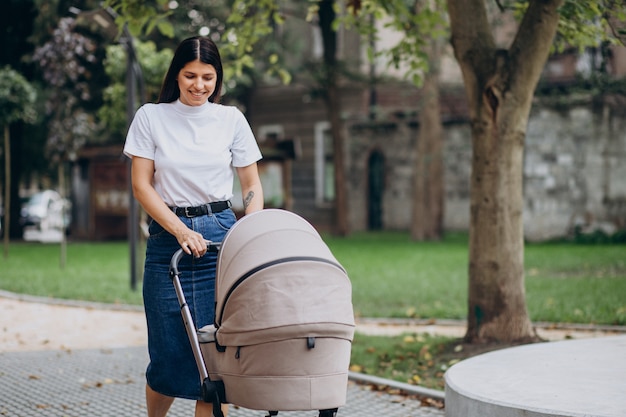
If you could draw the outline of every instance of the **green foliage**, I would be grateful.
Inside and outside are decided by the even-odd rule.
[[[33,86],[19,73],[8,66],[0,69],[0,125],[9,125],[17,121],[32,122],[36,121],[36,113],[34,107],[37,95]]]
[[[205,22],[201,9],[209,6],[189,0],[188,8],[179,7],[177,8],[194,11],[189,28],[199,29],[198,25],[204,23],[209,32],[209,36],[219,45],[224,65],[226,89],[232,91],[237,87],[250,87],[256,75],[261,73],[270,78],[277,78],[286,83],[290,83],[291,75],[286,68],[284,57],[273,49],[271,45],[263,45],[267,48],[256,48],[259,44],[270,39],[276,27],[284,23],[283,16],[279,9],[279,0],[234,0],[228,12],[223,12],[224,6],[221,2],[210,3],[218,12]],[[147,2],[135,0],[105,0],[104,5],[112,8],[118,15],[116,21],[119,27],[126,25],[131,33],[136,36],[148,35],[156,28],[162,35],[173,36],[179,30],[174,27],[170,19],[179,12],[168,9],[167,0],[154,0]],[[220,22],[221,15],[228,16],[225,22]],[[193,35],[187,32],[184,37]]]
[[[442,0],[426,2],[422,5],[417,1],[409,2],[405,0],[366,0],[359,2],[354,2],[360,7],[349,6],[340,21],[349,28],[355,27],[364,38],[364,44],[368,44],[371,39],[378,40],[380,36],[379,29],[375,26],[381,22],[383,28],[403,35],[399,41],[389,49],[375,51],[369,45],[367,53],[369,61],[374,61],[378,57],[384,57],[389,64],[397,69],[403,64],[409,65],[405,78],[409,79],[416,85],[421,85],[424,75],[432,64],[429,62],[427,50],[431,43],[447,36],[448,32],[444,13],[445,7]]]
[[[580,227],[576,227],[574,232],[574,236],[573,240],[577,243],[586,244],[626,244],[626,229],[620,230],[614,233],[610,234],[600,229],[594,231],[590,233],[584,233]]]
[[[108,143],[118,143],[122,142],[127,128],[126,103],[126,86],[122,83],[113,83],[104,89],[103,94],[103,106],[98,110],[97,114],[100,125],[107,131],[102,141]]]
[[[255,69],[256,62],[255,57],[259,57],[258,51],[255,55],[255,46],[269,37],[277,26],[281,26],[284,22],[284,18],[280,10],[280,2],[276,0],[235,0],[232,7],[232,11],[226,22],[228,28],[224,36],[226,40],[221,47],[221,51],[228,64],[225,68],[225,79],[240,78],[245,72]],[[291,75],[286,71],[278,54],[271,53],[263,59],[262,65],[266,75],[279,77],[283,83],[290,83]]]
[[[584,48],[597,46],[604,42],[616,43],[623,42],[623,26],[626,19],[626,7],[623,3],[612,0],[565,0],[559,11],[560,17],[557,35],[553,46],[555,51],[562,52],[569,48],[575,48],[582,52]],[[528,0],[519,0],[508,4],[512,10],[513,9],[518,20],[522,18],[528,6]]]
[[[169,37],[174,36],[174,29],[168,18],[171,13],[167,8],[168,0],[104,0],[103,7],[109,7],[117,14],[116,21],[119,27],[127,27],[131,34],[138,36],[151,33],[156,28],[162,34]]]
[[[142,69],[146,90],[146,101],[152,101],[157,99],[163,79],[173,56],[173,51],[167,47],[158,51],[154,42],[136,42],[137,56]],[[120,78],[115,79],[120,80]]]
[[[104,62],[105,70],[112,82],[103,92],[103,105],[98,111],[99,123],[106,127],[107,141],[123,141],[127,129],[126,100],[127,91],[125,86],[127,54],[124,46],[116,44],[107,47],[107,56]],[[154,42],[149,41],[145,42],[134,42],[138,60],[142,70],[146,96],[139,99],[143,102],[153,102],[157,100],[163,78],[172,59],[173,51],[167,48],[158,51]]]
[[[365,45],[380,35],[377,25],[403,34],[400,40],[388,50],[368,49],[367,54],[370,61],[382,56],[393,66],[408,65],[406,77],[417,85],[421,84],[423,76],[429,67],[427,49],[432,41],[447,37],[448,23],[446,19],[444,1],[371,0],[349,1],[344,11],[335,3],[338,18],[334,25],[336,30],[341,25],[358,30],[363,36]],[[286,19],[281,7],[291,3],[287,1],[273,0],[234,0],[222,39],[226,66],[226,79],[246,79],[245,75],[259,66],[259,51],[257,46],[272,35],[276,27],[283,25]],[[626,6],[613,0],[588,1],[584,0],[566,0],[560,11],[559,31],[554,47],[558,52],[570,47],[581,48],[598,45],[604,41],[617,42],[620,38],[625,39]],[[118,20],[120,27],[126,23],[134,34],[145,33],[157,27],[162,33],[172,33],[165,21],[171,13],[166,6],[166,0],[153,0],[148,2],[137,0],[106,0],[104,5],[112,7],[119,15]],[[279,52],[271,52],[261,61],[261,65],[269,76],[277,77],[286,83],[292,78],[284,65],[286,61]],[[520,20],[526,11],[529,0],[501,0],[496,3],[503,10],[512,9]],[[307,21],[312,21],[317,13],[319,0],[309,0]]]
[[[175,40],[178,41],[187,37],[200,34],[208,37],[217,42],[222,38],[225,30],[225,23],[230,12],[230,8],[228,6],[229,0],[214,0],[210,1],[200,0],[178,0],[176,9],[173,9],[169,19],[174,26],[175,34]]]

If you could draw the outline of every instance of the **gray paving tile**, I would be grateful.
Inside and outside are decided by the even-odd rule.
[[[145,346],[132,348],[97,350],[17,352],[0,353],[0,416],[7,417],[82,417],[145,416],[144,391],[145,383],[144,374],[147,358]],[[367,386],[349,383],[347,404],[339,410],[338,417],[384,416],[389,417],[444,417],[444,410],[421,406],[418,400],[370,390]],[[194,401],[176,400],[169,414],[170,417],[185,417],[193,415]],[[231,406],[230,417],[263,417],[266,413]],[[280,417],[317,417],[317,411],[303,412],[279,412]]]

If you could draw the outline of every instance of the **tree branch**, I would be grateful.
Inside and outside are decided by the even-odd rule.
[[[460,64],[464,62],[469,63],[475,67],[478,61],[482,60],[485,54],[490,55],[496,50],[495,41],[491,32],[491,27],[488,18],[484,0],[448,0],[448,11],[450,19],[451,33],[451,41],[458,55],[457,58]]]
[[[626,34],[624,30],[624,22],[619,21],[611,12],[613,11],[610,7],[604,14],[607,24],[612,34],[621,44],[626,46],[626,42],[625,40]],[[619,24],[622,27],[618,27]]]
[[[477,103],[481,100],[482,91],[493,71],[493,61],[496,51],[496,47],[488,17],[484,0],[447,0],[448,12],[450,19],[451,39],[456,59],[460,66],[463,74],[464,83],[470,102]]]
[[[549,55],[557,30],[560,17],[559,9],[565,0],[531,0],[522,20],[515,38],[510,48],[511,68],[515,75],[515,80],[519,88],[525,88],[529,85],[536,85],[539,79],[545,63]]]

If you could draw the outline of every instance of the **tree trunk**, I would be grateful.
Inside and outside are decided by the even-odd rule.
[[[20,181],[22,177],[22,167],[19,161],[23,154],[24,144],[22,140],[25,136],[24,127],[24,123],[18,122],[10,125],[10,150],[11,154],[10,175],[10,217],[11,221],[10,228],[9,240],[16,239],[22,239],[23,235],[23,228],[20,222],[21,209],[20,188]]]
[[[466,342],[479,343],[492,341],[509,342],[533,341],[537,339],[526,308],[524,280],[523,193],[522,185],[524,140],[534,91],[548,56],[559,18],[557,11],[563,0],[531,1],[509,51],[497,50],[491,32],[483,0],[447,0],[451,24],[453,49],[462,71],[470,109],[473,152],[470,194],[468,328],[465,337]]]
[[[334,181],[335,187],[335,223],[334,234],[338,236],[346,236],[350,234],[350,229],[348,219],[348,206],[346,188],[346,182],[344,156],[344,139],[341,124],[340,116],[341,112],[340,97],[337,86],[333,85],[328,87],[327,94],[328,96],[327,103],[333,140]]]
[[[443,217],[444,199],[443,186],[444,182],[442,153],[443,131],[441,123],[439,88],[439,69],[441,53],[441,42],[433,39],[429,53],[429,71],[426,75],[421,90],[421,101],[419,113],[419,131],[413,187],[413,206],[411,227],[410,231],[412,240],[440,240],[443,233]]]
[[[324,0],[319,3],[318,15],[324,48],[323,52],[325,72],[325,96],[333,143],[334,178],[335,190],[335,223],[333,233],[338,236],[347,236],[350,231],[348,219],[347,189],[344,165],[344,139],[341,124],[341,103],[338,82],[338,73],[336,53],[337,45],[337,37],[332,25],[335,20],[334,1],[330,0]]]
[[[5,164],[4,210],[3,228],[4,235],[3,239],[4,245],[4,259],[8,259],[9,249],[9,243],[10,223],[11,219],[10,212],[10,194],[11,174],[10,129],[9,125],[5,123],[4,130],[4,142]]]
[[[505,120],[524,111],[512,103],[503,103],[498,106],[503,113],[505,106],[509,108],[510,116],[502,115],[502,120],[486,128],[481,124],[474,124],[472,135],[473,152],[470,199],[469,264],[469,307],[466,340],[479,342],[496,340],[507,341],[516,341],[533,338],[534,333],[526,308],[524,282],[524,252],[522,210],[523,206],[522,179],[524,134],[507,130]],[[480,112],[487,110],[481,107]]]
[[[63,205],[61,214],[62,220],[61,229],[60,252],[60,256],[59,265],[62,270],[65,269],[67,258],[67,247],[66,230],[64,221],[66,216],[66,208],[64,203]],[[58,174],[59,192],[62,198],[66,198],[66,181],[64,165],[64,161],[60,160],[57,169]]]

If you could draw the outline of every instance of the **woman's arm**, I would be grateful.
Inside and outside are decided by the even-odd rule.
[[[237,172],[241,186],[244,209],[244,213],[247,214],[264,209],[263,208],[264,202],[263,192],[258,170],[257,164],[254,163],[245,167],[237,167]]]
[[[132,180],[132,187],[134,196],[148,214],[160,225],[166,230],[176,237],[178,242],[186,253],[201,256],[205,253],[207,248],[206,243],[202,235],[188,228],[173,212],[164,202],[154,188],[153,184],[154,170],[154,160],[134,156],[132,160],[131,176]]]

